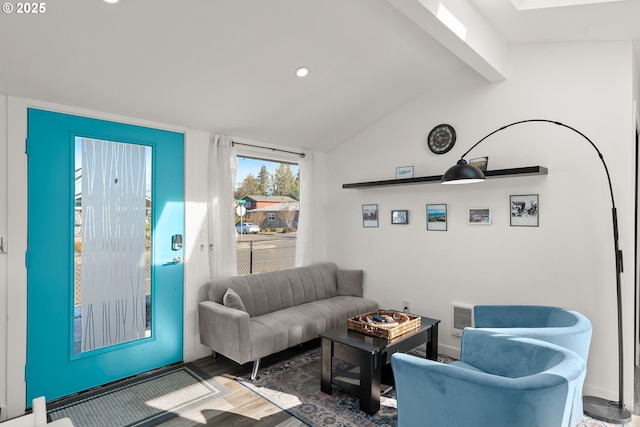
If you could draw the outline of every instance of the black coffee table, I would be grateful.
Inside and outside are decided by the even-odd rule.
[[[318,334],[321,338],[322,359],[321,370],[321,390],[328,394],[332,393],[332,382],[359,395],[360,399],[360,409],[367,413],[372,414],[380,410],[380,397],[381,385],[384,375],[388,376],[384,382],[392,382],[391,363],[391,354],[398,352],[407,352],[426,342],[426,359],[437,360],[438,338],[438,328],[439,320],[421,316],[421,324],[420,328],[390,340],[351,330],[346,325]],[[359,377],[357,381],[349,382],[341,381],[335,377],[332,367],[334,358],[359,366]]]

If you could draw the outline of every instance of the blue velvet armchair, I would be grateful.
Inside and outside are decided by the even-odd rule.
[[[520,305],[475,305],[474,310],[474,324],[475,328],[494,331],[507,334],[537,339],[556,344],[572,350],[583,358],[587,362],[592,332],[592,324],[583,314],[558,307],[548,306]]]
[[[474,310],[474,324],[476,329],[498,332],[517,336],[537,339],[559,345],[575,352],[587,363],[592,333],[592,325],[588,318],[577,312],[558,307],[550,306],[520,305],[475,305]],[[575,400],[575,406],[574,415],[571,421],[571,425],[578,425],[583,418],[582,383],[580,389],[580,397]],[[470,332],[474,331],[473,327]]]
[[[547,342],[488,331],[477,330],[470,334],[465,331],[462,339],[461,360],[450,364],[444,364],[406,354],[398,353],[392,355],[392,366],[396,383],[399,427],[466,427],[470,426],[551,427],[571,427],[576,398],[580,398],[580,389],[586,373],[585,361],[574,352]]]

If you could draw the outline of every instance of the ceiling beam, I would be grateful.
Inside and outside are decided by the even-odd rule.
[[[480,14],[474,7],[465,0],[387,0],[413,21],[421,28],[473,69],[490,82],[496,82],[506,79],[506,72],[508,57],[508,44]]]

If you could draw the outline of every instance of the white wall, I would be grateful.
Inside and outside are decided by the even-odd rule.
[[[443,174],[474,143],[489,132],[515,121],[533,118],[557,120],[581,130],[599,146],[608,164],[613,182],[621,232],[620,243],[628,264],[623,279],[625,351],[625,404],[631,405],[633,394],[633,291],[634,160],[632,102],[632,52],[630,43],[615,42],[562,45],[532,45],[512,51],[510,77],[504,82],[490,84],[465,71],[375,124],[328,154],[332,172],[328,180],[329,217],[328,257],[342,266],[365,269],[365,295],[378,301],[382,307],[400,308],[401,299],[410,299],[412,311],[442,320],[439,350],[453,354],[459,351],[460,339],[451,335],[451,304],[542,304],[562,306],[582,312],[593,322],[593,334],[585,393],[618,400],[615,282],[610,198],[603,167],[594,150],[584,139],[569,130],[550,124],[527,124],[514,126],[485,140],[469,157],[489,156],[489,169],[537,165],[549,167],[549,176],[497,179],[470,186],[444,186],[436,183],[397,187],[360,189],[341,189],[344,183],[394,178],[396,166],[415,165],[415,176]],[[540,194],[540,227],[509,227],[509,194]],[[424,145],[429,130],[439,123],[450,123],[459,135],[454,149],[446,155],[433,155]],[[425,210],[426,203],[446,203],[448,208],[448,232],[426,231]],[[362,228],[361,204],[378,203],[380,224],[378,228]],[[493,224],[487,226],[467,224],[468,208],[491,208]],[[409,225],[390,225],[391,209],[409,209]]]
[[[633,104],[635,123],[635,129],[640,135],[640,107],[639,103],[640,97],[640,40],[635,42],[634,43],[634,52],[635,56],[633,66],[633,88],[634,100]],[[635,343],[634,347],[635,351],[635,362],[636,366],[640,366],[640,332],[636,321],[636,325],[634,329]],[[636,251],[635,262],[635,270],[636,278],[640,277],[640,252]],[[636,311],[640,306],[640,293],[639,284],[636,282],[635,295]],[[640,229],[640,218],[636,218],[636,234]],[[640,400],[640,396],[635,396],[634,399],[637,404]],[[640,411],[640,406],[636,412]],[[639,181],[636,185],[640,185]],[[635,156],[638,156],[637,151]],[[637,142],[636,144],[636,151],[637,149]]]
[[[7,161],[7,96],[0,96],[0,194],[0,201],[7,201],[8,182]],[[3,314],[0,318],[0,343],[5,345],[0,345],[0,384],[5,384],[7,376],[6,364],[7,352],[7,318]],[[7,307],[7,288],[8,278],[5,272],[7,271],[7,256],[5,252],[7,248],[5,246],[4,251],[0,251],[0,314],[6,313]],[[7,235],[7,217],[8,213],[7,202],[0,204],[0,237],[3,238],[6,245]],[[2,419],[2,413],[6,405],[6,387],[0,387],[0,419]]]
[[[209,279],[209,271],[208,256],[209,246],[206,222],[207,216],[207,161],[211,137],[208,132],[194,131],[187,131],[186,136],[185,155],[185,288],[191,291],[185,294],[184,357],[186,361],[194,360],[212,353],[209,349],[200,344],[198,327],[197,303],[206,299],[206,293],[201,285]]]
[[[8,97],[7,108],[7,182],[11,182],[7,194],[7,221],[8,225],[7,236],[7,286],[6,290],[7,306],[2,315],[6,314],[7,326],[6,343],[7,354],[6,365],[7,376],[4,385],[7,400],[7,410],[2,412],[2,418],[20,415],[24,411],[26,391],[24,379],[24,369],[26,362],[26,272],[24,260],[26,249],[27,200],[26,189],[27,168],[25,155],[26,107]]]

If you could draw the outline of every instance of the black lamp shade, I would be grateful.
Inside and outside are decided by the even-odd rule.
[[[464,184],[482,182],[485,180],[484,174],[480,169],[475,166],[468,164],[464,159],[460,159],[455,166],[448,169],[441,178],[441,183],[446,184]]]

